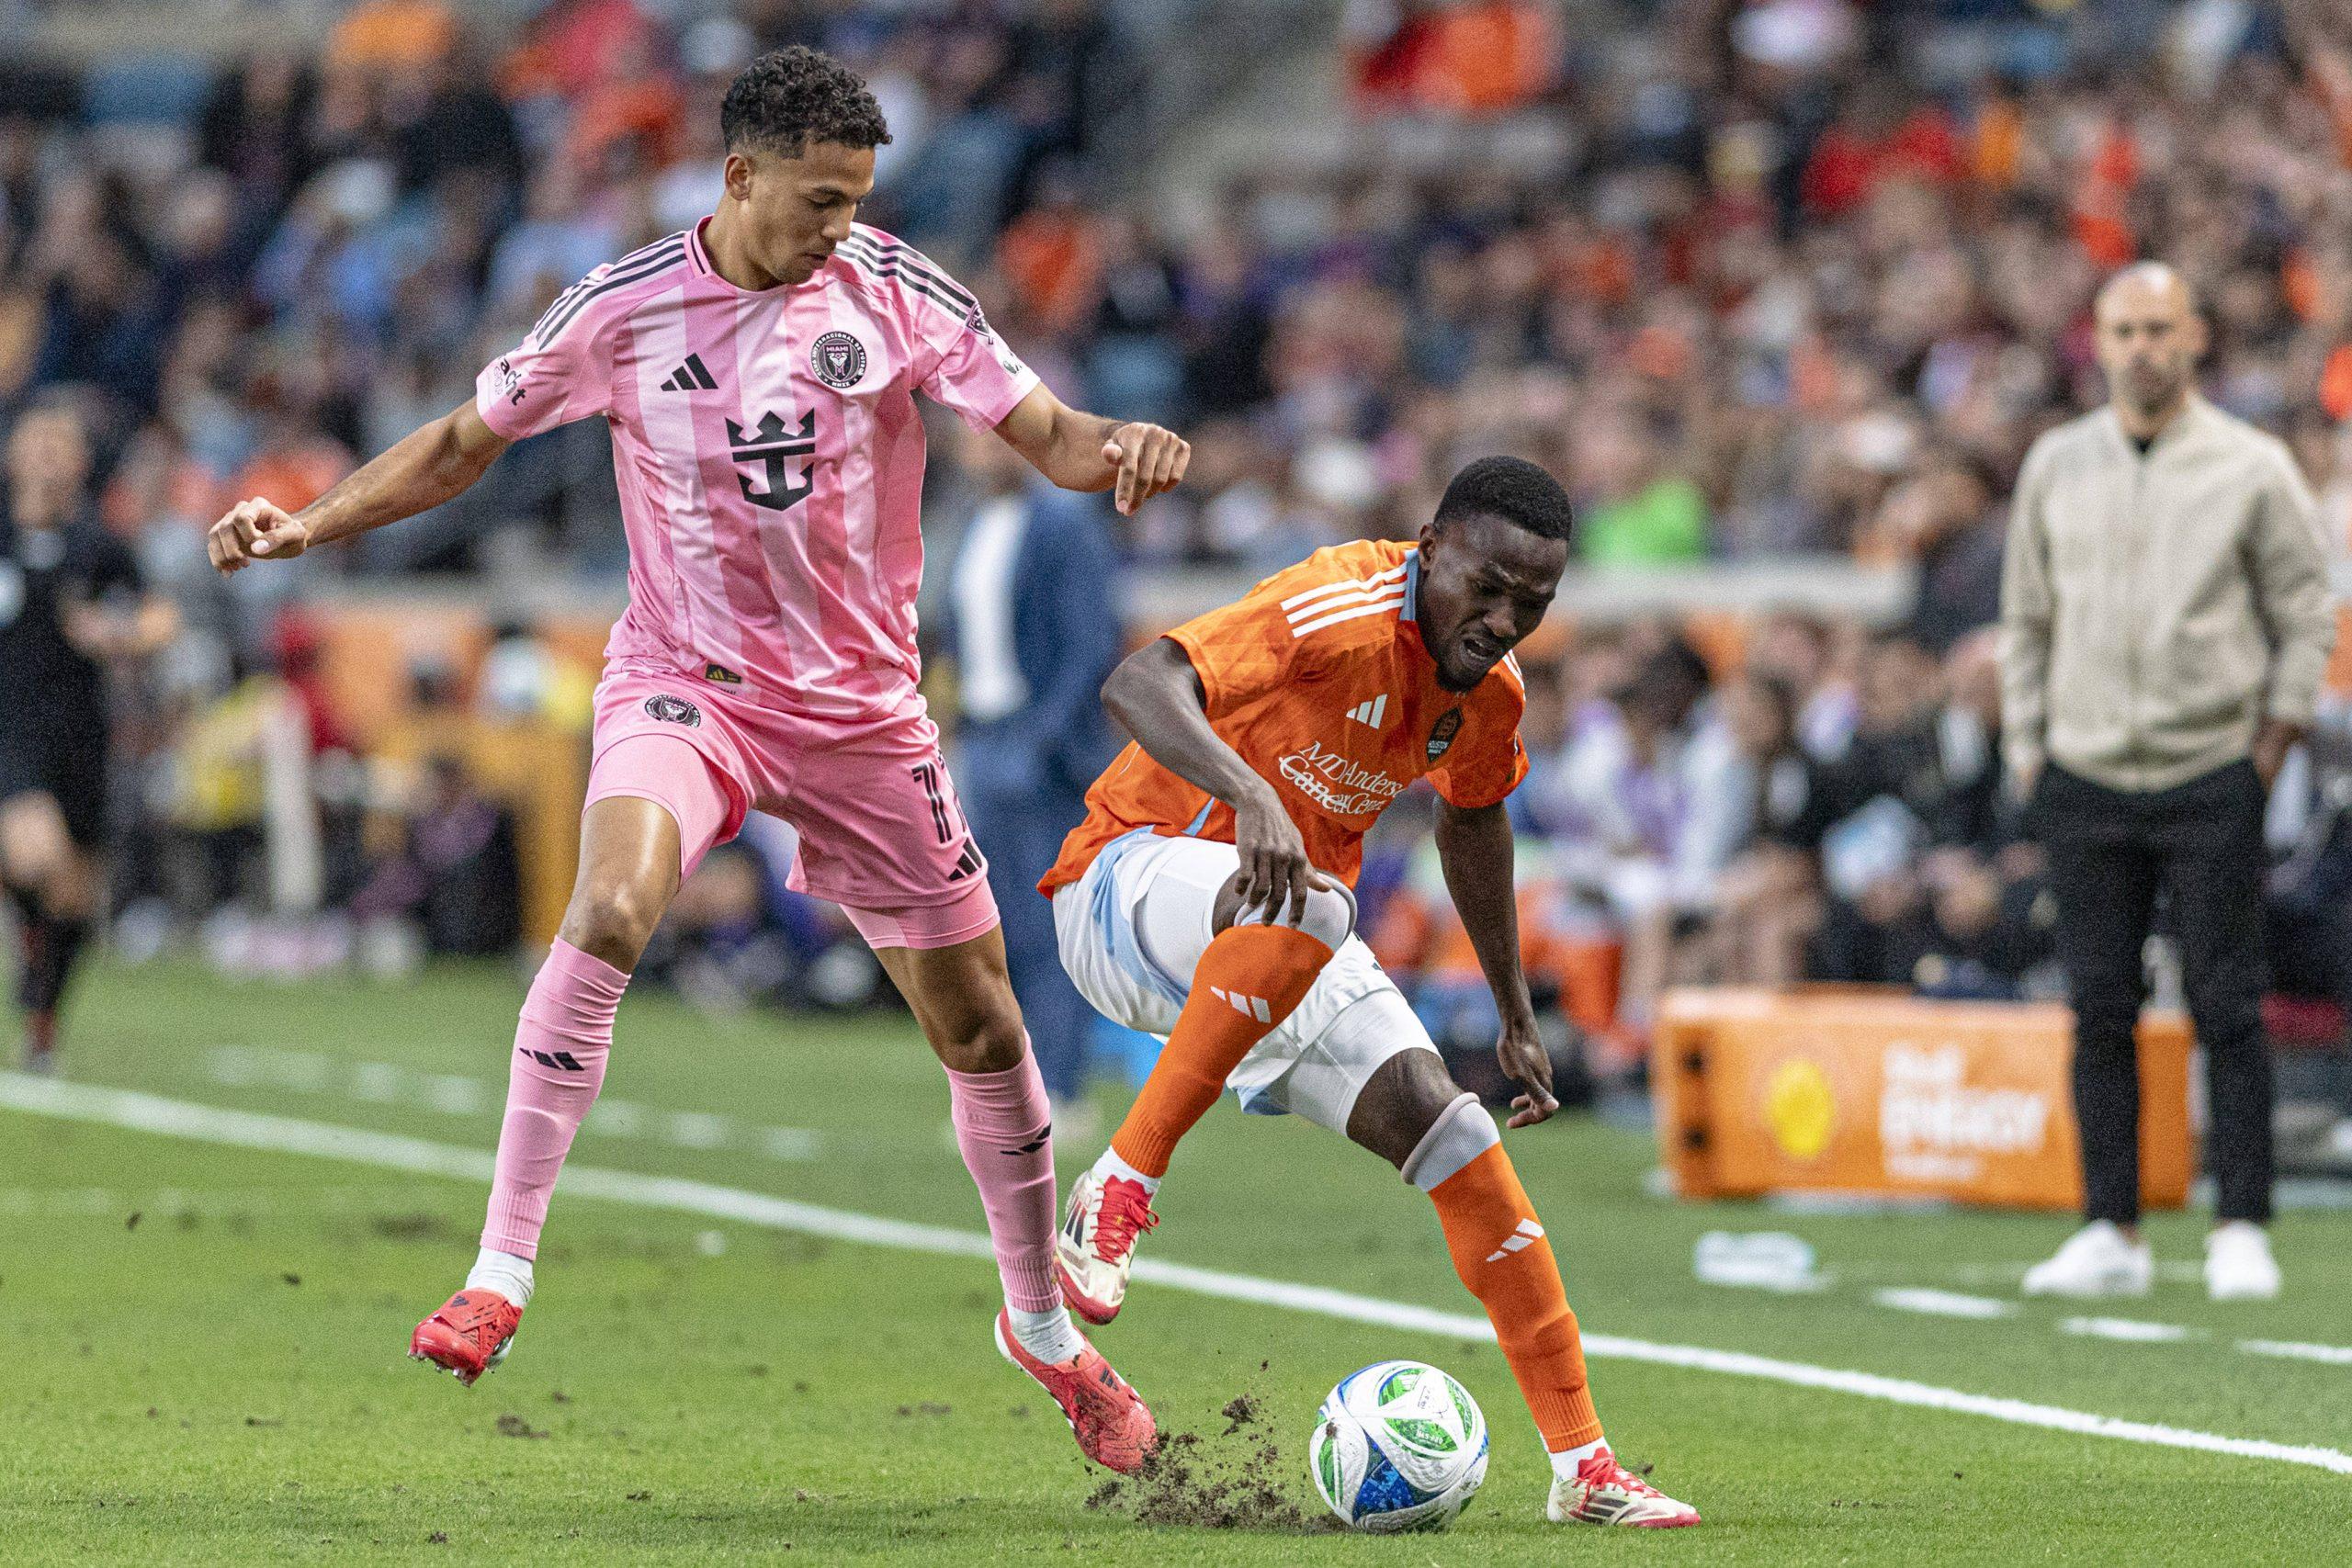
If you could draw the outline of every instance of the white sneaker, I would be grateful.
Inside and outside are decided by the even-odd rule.
[[[2023,1292],[2030,1296],[2101,1297],[2146,1295],[2152,1288],[2154,1277],[2153,1256],[2146,1242],[2132,1243],[2113,1223],[2102,1220],[2090,1223],[2070,1237],[2052,1258],[2030,1269],[2023,1278]]]
[[[2216,1301],[2276,1299],[2281,1292],[2281,1272],[2272,1255],[2265,1228],[2246,1220],[2223,1223],[2209,1235],[2204,1269],[2210,1298]]]
[[[1116,1176],[1100,1179],[1091,1169],[1072,1181],[1064,1224],[1057,1235],[1057,1271],[1064,1302],[1091,1324],[1104,1325],[1115,1318],[1123,1303],[1137,1239],[1159,1224],[1150,1195],[1139,1182]]]
[[[1547,1517],[1554,1523],[1581,1522],[1599,1525],[1645,1528],[1679,1528],[1698,1525],[1702,1520],[1696,1510],[1662,1494],[1638,1475],[1626,1471],[1605,1445],[1582,1463],[1575,1478],[1555,1477],[1547,1504]]]

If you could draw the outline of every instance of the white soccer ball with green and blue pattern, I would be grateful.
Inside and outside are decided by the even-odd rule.
[[[1413,1360],[1391,1360],[1372,1364],[1342,1379],[1321,1404],[1309,1447],[1309,1466],[1317,1489],[1343,1523],[1352,1529],[1386,1534],[1442,1529],[1459,1514],[1485,1480],[1489,1439],[1482,1412],[1465,1389],[1443,1371]]]

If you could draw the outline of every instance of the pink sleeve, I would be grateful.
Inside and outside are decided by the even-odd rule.
[[[508,440],[519,440],[570,422],[605,412],[611,405],[612,340],[622,314],[605,301],[573,304],[574,297],[592,287],[600,273],[593,273],[553,305],[520,345],[485,367],[477,378],[475,399],[478,412],[493,431]]]
[[[919,384],[929,398],[954,411],[976,430],[989,430],[1000,423],[1041,382],[1037,374],[1020,360],[975,308],[959,316],[926,299],[910,300],[922,339],[938,358]]]

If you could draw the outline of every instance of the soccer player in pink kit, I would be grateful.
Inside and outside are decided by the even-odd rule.
[[[578,879],[558,938],[522,1009],[481,1252],[463,1288],[416,1328],[410,1351],[470,1382],[504,1357],[533,1288],[532,1261],[558,1171],[604,1077],[616,1007],[641,950],[684,876],[753,809],[777,813],[801,830],[794,886],[842,905],[901,991],[947,1072],[956,1135],[981,1196],[1007,1300],[995,1326],[1000,1351],[1054,1395],[1091,1459],[1132,1470],[1155,1440],[1149,1411],[1069,1322],[1053,1272],[1056,1203],[1046,1100],[1009,982],[996,909],[920,695],[915,637],[924,442],[914,391],[998,434],[1058,486],[1114,492],[1123,512],[1181,480],[1190,450],[1168,430],[1071,412],[992,333],[971,296],[918,252],[854,220],[888,129],[860,79],[822,53],[796,47],[753,62],[724,97],[725,191],[709,219],[594,271],[553,303],[521,344],[481,372],[474,400],[405,438],[297,514],[247,500],[213,525],[209,546],[220,570],[286,558],[439,505],[471,484],[509,444],[571,420],[602,415],[610,428],[631,558],[629,607],[613,632],[599,691]]]

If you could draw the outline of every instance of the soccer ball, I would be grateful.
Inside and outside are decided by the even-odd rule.
[[[1323,1401],[1309,1448],[1309,1467],[1318,1491],[1344,1524],[1355,1530],[1382,1533],[1442,1529],[1459,1514],[1483,1483],[1487,1462],[1487,1432],[1482,1413],[1467,1391],[1446,1372],[1410,1359],[1370,1364],[1343,1379]]]

